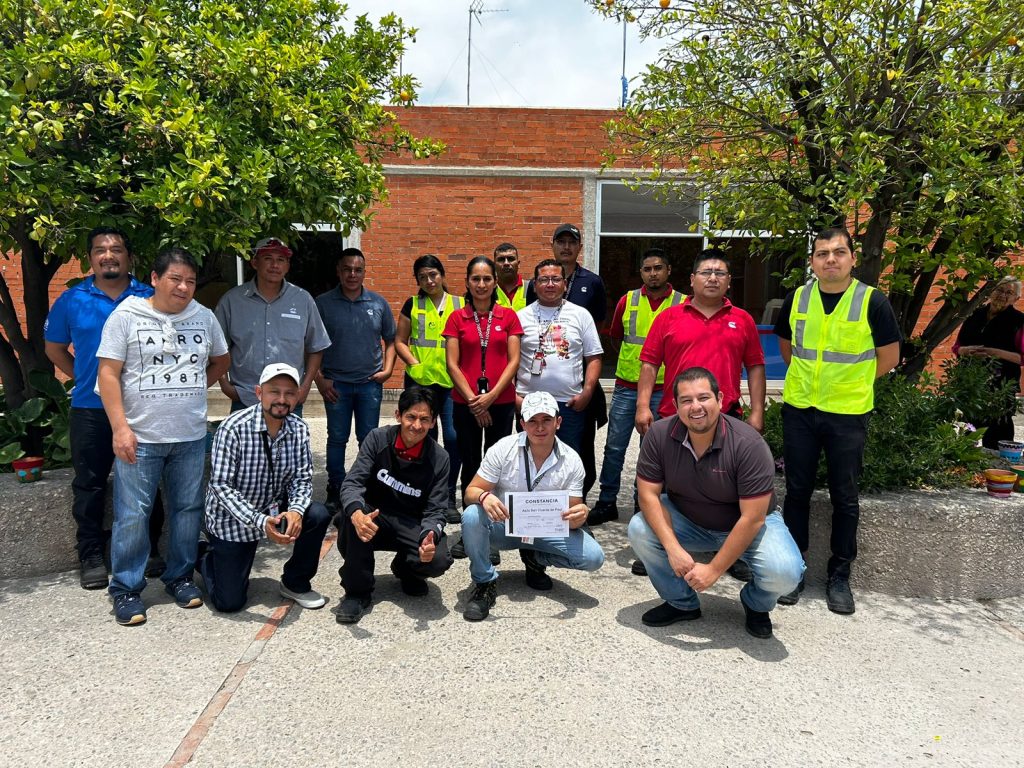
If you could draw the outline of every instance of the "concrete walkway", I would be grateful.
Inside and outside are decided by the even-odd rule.
[[[256,560],[249,609],[233,616],[177,608],[158,582],[146,588],[149,623],[128,629],[115,625],[106,593],[82,591],[73,572],[48,577],[1,581],[0,766],[91,766],[396,766],[540,766],[647,765],[758,766],[1024,765],[1024,598],[988,602],[911,600],[858,591],[858,613],[844,618],[825,609],[821,574],[810,573],[808,590],[798,605],[774,611],[775,638],[761,642],[744,633],[738,583],[727,576],[703,597],[703,619],[663,629],[644,628],[639,615],[659,601],[648,580],[630,575],[631,556],[623,522],[594,529],[609,558],[596,574],[553,571],[555,590],[539,594],[526,587],[516,553],[506,553],[496,607],[487,621],[472,625],[460,617],[470,587],[466,561],[460,561],[420,599],[405,597],[380,557],[374,608],[357,626],[338,626],[333,615],[340,599],[338,549],[328,546],[314,586],[331,598],[327,609],[307,612],[278,598],[277,582],[286,552],[264,545]],[[323,468],[324,420],[311,417],[318,470]]]

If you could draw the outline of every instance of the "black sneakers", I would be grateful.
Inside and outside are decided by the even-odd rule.
[[[326,494],[325,505],[331,513],[339,512],[341,508],[340,493],[340,486],[328,484],[326,490]]]
[[[108,587],[108,576],[102,555],[98,553],[92,553],[87,555],[81,560],[80,567],[80,584],[82,588],[89,590],[102,589]]]
[[[358,622],[370,606],[372,600],[368,597],[357,597],[346,595],[340,604],[336,617],[337,623],[346,624],[353,624]]]
[[[473,583],[473,589],[463,615],[465,620],[474,622],[484,620],[489,615],[489,611],[496,601],[496,587],[497,579],[481,584]]]
[[[533,589],[541,591],[547,591],[553,589],[553,583],[550,577],[546,573],[546,568],[538,563],[535,551],[528,549],[519,549],[520,557],[525,566],[526,583]]]
[[[794,605],[799,601],[800,595],[804,590],[805,586],[805,581],[802,576],[796,589],[789,593],[779,597],[777,602],[781,605]]]
[[[590,511],[587,518],[587,524],[592,527],[601,525],[606,522],[616,522],[618,519],[618,511],[616,502],[604,502],[598,501]]]
[[[630,571],[633,575],[642,576],[646,576],[648,575],[645,564],[641,560],[637,559],[632,563]]]
[[[429,590],[426,580],[409,572],[398,566],[393,561],[391,568],[394,575],[399,579],[403,593],[410,596],[417,597],[421,597],[427,595]]]
[[[828,580],[826,590],[827,606],[829,610],[838,614],[848,615],[855,613],[855,604],[848,578],[836,575],[831,575]]]
[[[679,622],[699,619],[701,615],[701,608],[687,610],[679,609],[666,602],[661,605],[649,610],[642,615],[641,619],[642,623],[648,626],[663,627]]]
[[[768,639],[774,634],[769,612],[754,611],[744,604],[743,606],[746,616],[745,626],[748,633],[754,637],[760,639]]]
[[[727,570],[728,574],[739,581],[744,582],[750,582],[752,579],[752,572],[749,565],[741,559],[737,559]]]

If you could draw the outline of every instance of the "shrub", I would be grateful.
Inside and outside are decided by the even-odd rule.
[[[0,389],[0,468],[5,472],[11,471],[11,462],[24,456],[30,451],[41,451],[47,469],[69,466],[71,457],[69,440],[70,392],[73,382],[62,384],[50,374],[40,371],[31,371],[30,376],[31,385],[39,395],[26,401],[18,409],[8,410],[2,389]]]
[[[974,485],[976,473],[992,463],[992,457],[977,445],[983,431],[975,431],[956,420],[957,401],[953,398],[962,396],[964,383],[973,380],[974,372],[959,378],[951,388],[946,385],[954,366],[949,366],[942,382],[938,383],[931,377],[922,377],[921,383],[916,384],[901,376],[884,377],[876,383],[875,410],[869,423],[861,487],[865,491],[881,491],[914,488],[943,488]],[[782,456],[782,404],[773,401],[765,413],[765,437],[778,461]],[[824,457],[818,467],[818,487],[827,487]],[[988,403],[993,402],[990,390],[983,397]]]

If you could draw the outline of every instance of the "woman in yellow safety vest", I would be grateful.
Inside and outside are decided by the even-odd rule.
[[[406,366],[404,387],[416,384],[429,388],[434,396],[435,412],[438,416],[445,449],[450,461],[448,522],[457,522],[461,519],[456,508],[455,491],[461,462],[453,420],[451,395],[452,381],[447,370],[445,352],[445,340],[441,333],[449,315],[464,305],[463,297],[447,294],[444,264],[434,255],[424,255],[415,260],[413,267],[414,276],[419,286],[419,292],[407,300],[401,310],[398,322],[395,345],[398,356]],[[438,436],[436,425],[429,434],[436,440]]]

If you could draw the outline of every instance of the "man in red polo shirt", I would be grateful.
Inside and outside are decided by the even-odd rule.
[[[710,370],[719,382],[723,396],[722,411],[731,416],[742,417],[740,398],[741,369],[746,368],[749,386],[750,404],[749,424],[759,431],[763,429],[766,387],[765,363],[756,325],[749,313],[733,305],[725,295],[730,285],[729,261],[723,252],[707,248],[696,257],[691,276],[692,297],[688,297],[680,304],[661,313],[652,324],[639,357],[642,364],[637,389],[636,428],[641,435],[645,434],[655,419],[650,403],[659,366],[665,365],[664,382],[671,382],[684,370],[696,366]],[[674,413],[673,397],[662,397],[657,417],[671,417]]]

